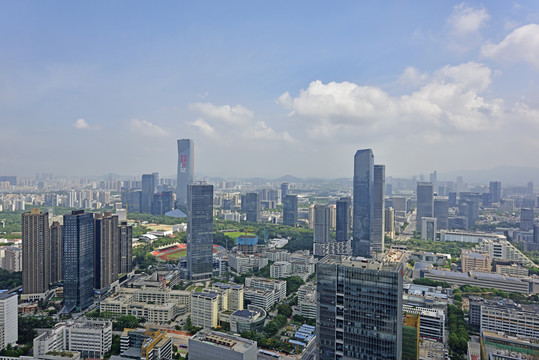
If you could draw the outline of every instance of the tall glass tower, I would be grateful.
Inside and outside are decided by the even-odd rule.
[[[80,311],[90,306],[93,302],[94,268],[94,217],[93,213],[84,213],[84,210],[75,210],[70,214],[64,215],[63,236],[63,254],[64,254],[62,267],[63,273],[64,295],[64,308],[66,312],[76,311]]]
[[[213,186],[204,184],[188,184],[187,189],[188,220],[187,235],[187,262],[189,277],[192,280],[210,279],[213,271]]]
[[[317,265],[316,271],[317,287],[317,343],[319,351],[319,359],[361,359],[384,360],[400,360],[402,356],[402,315],[403,267],[402,263],[384,263],[371,259],[361,259],[335,255],[331,255],[323,258]]]
[[[384,220],[385,210],[384,206],[385,190],[385,165],[374,165],[373,199],[373,213],[371,235],[371,242],[372,250],[378,252],[384,252]]]
[[[352,253],[355,256],[370,257],[370,246],[371,228],[373,216],[373,194],[374,172],[374,157],[371,149],[357,150],[354,159],[353,196],[353,230]]]
[[[190,139],[181,139],[177,140],[178,150],[178,166],[177,177],[176,200],[179,205],[187,205],[187,186],[193,183],[194,175],[194,142]]]

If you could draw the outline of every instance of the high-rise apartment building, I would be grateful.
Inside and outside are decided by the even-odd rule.
[[[118,230],[119,234],[119,238],[118,263],[119,267],[118,272],[123,275],[132,271],[132,226],[128,225],[126,221],[122,221],[119,226]]]
[[[105,290],[111,284],[118,279],[119,268],[118,263],[119,244],[118,217],[106,211],[103,215],[99,214],[95,214],[94,221],[94,288],[98,290]]]
[[[336,241],[340,242],[349,240],[349,236],[351,225],[351,197],[344,197],[336,201]]]
[[[433,217],[433,187],[432,183],[428,182],[418,182],[417,185],[417,193],[416,191],[417,199],[416,226],[416,231],[421,234],[422,222],[422,217]]]
[[[289,194],[290,190],[290,184],[288,183],[282,183],[281,186],[281,203],[284,204],[286,196]]]
[[[155,183],[154,185],[155,178],[153,174],[142,174],[142,183],[141,204],[141,208],[140,213],[150,213],[152,206],[153,195],[155,191]]]
[[[22,264],[23,268],[23,294],[26,299],[43,298],[45,293],[48,289],[50,281],[50,249],[51,251],[48,213],[43,213],[37,208],[33,208],[30,213],[22,213],[22,250],[23,260]]]
[[[283,225],[291,226],[295,227],[297,223],[298,217],[298,200],[297,195],[291,195],[289,194],[284,197],[283,206]]]
[[[213,186],[204,184],[189,184],[187,188],[188,222],[187,233],[187,261],[189,277],[193,281],[211,278],[213,267]]]
[[[492,203],[499,203],[501,199],[501,182],[497,181],[492,181],[490,182],[489,191],[489,201]]]
[[[177,177],[176,198],[176,202],[180,205],[187,205],[187,186],[193,183],[194,175],[194,142],[190,139],[181,139],[177,141],[178,151],[178,166]]]
[[[54,221],[50,228],[50,238],[51,250],[50,261],[51,265],[50,276],[50,282],[53,283],[57,282],[62,281],[62,260],[63,256],[62,249],[63,244],[62,231],[63,233],[62,226],[58,221]]]
[[[371,237],[370,241],[373,251],[380,252],[384,252],[384,229],[385,201],[385,165],[374,165],[373,199],[373,212],[371,233]]]
[[[320,359],[352,359],[397,360],[401,359],[402,349],[402,294],[403,284],[402,275],[403,267],[402,263],[383,263],[375,260],[332,255],[324,258],[317,264],[317,342]]]
[[[63,234],[63,254],[64,254],[62,266],[64,290],[64,312],[80,311],[90,306],[93,302],[94,268],[94,218],[92,213],[84,213],[84,210],[75,210],[70,214],[64,215]]]
[[[260,222],[260,214],[261,208],[260,193],[252,192],[251,193],[247,193],[241,197],[241,211],[246,213],[246,221],[251,222]]]
[[[17,344],[18,336],[18,298],[16,294],[0,293],[0,350],[3,349],[9,345],[15,346]]]
[[[374,172],[374,157],[371,149],[357,150],[354,159],[353,196],[353,231],[352,252],[354,256],[359,256],[370,257],[370,241],[372,225],[373,211],[373,194]]]

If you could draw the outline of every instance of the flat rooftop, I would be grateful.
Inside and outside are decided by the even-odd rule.
[[[361,257],[356,257],[340,255],[328,255],[319,261],[319,264],[331,264],[368,269],[368,270],[389,271],[395,271],[400,270],[402,263],[384,262],[378,260]]]
[[[190,341],[191,340],[197,341],[213,345],[214,346],[233,351],[243,353],[250,349],[252,346],[256,346],[256,342],[251,340],[222,333],[207,330],[209,331],[201,331],[191,337]]]

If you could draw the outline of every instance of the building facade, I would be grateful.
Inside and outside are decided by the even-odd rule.
[[[351,227],[351,197],[344,197],[336,201],[336,242],[345,241],[349,240],[349,235]]]
[[[385,165],[374,165],[373,199],[373,213],[371,235],[371,246],[373,251],[378,252],[384,252],[384,237],[385,193]]]
[[[357,151],[354,157],[353,197],[353,230],[352,253],[355,256],[359,256],[370,257],[370,248],[371,244],[370,240],[372,227],[373,209],[373,199],[374,167],[374,157],[371,149],[366,149]]]
[[[37,208],[33,208],[31,212],[22,214],[22,253],[23,259],[22,263],[23,269],[23,295],[30,297],[43,297],[43,295],[48,289],[50,281],[50,271],[51,253],[48,213],[43,213]]]
[[[94,218],[92,213],[84,213],[84,210],[75,210],[70,214],[64,215],[63,236],[63,252],[64,256],[62,265],[64,289],[64,311],[69,312],[74,310],[80,311],[90,306],[93,302],[94,268]]]
[[[187,255],[188,275],[191,280],[201,280],[211,278],[213,270],[213,186],[204,184],[192,184],[187,186],[188,217],[187,240]]]
[[[251,192],[246,194],[241,197],[241,203],[242,201],[241,208],[242,212],[246,213],[246,221],[251,222],[260,222],[260,214],[261,208],[260,193]]]
[[[416,231],[421,234],[422,232],[422,218],[424,217],[433,218],[433,187],[432,183],[428,182],[417,182],[417,202],[416,225]]]
[[[111,284],[118,279],[119,268],[118,263],[119,244],[118,217],[107,212],[103,214],[95,214],[94,219],[94,288],[99,290],[107,288]]]
[[[0,350],[5,348],[10,344],[14,346],[17,344],[18,336],[18,298],[16,294],[0,293]]]
[[[289,194],[284,197],[283,208],[283,225],[295,227],[297,223],[298,217],[298,200],[297,195],[291,195]]]
[[[402,275],[403,267],[402,263],[388,264],[369,259],[337,256],[326,256],[317,266],[317,342],[320,359],[354,359],[397,360],[401,359],[402,349],[402,298],[403,284]]]
[[[177,141],[178,151],[178,166],[177,177],[176,198],[176,202],[181,205],[187,205],[187,186],[193,184],[194,174],[194,142],[190,139],[181,139]]]

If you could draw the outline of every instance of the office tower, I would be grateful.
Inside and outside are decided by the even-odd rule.
[[[437,182],[437,171],[433,171],[433,173],[430,173],[430,182],[434,184]]]
[[[103,215],[99,214],[95,214],[94,221],[94,288],[97,290],[104,290],[112,283],[117,280],[119,271],[118,266],[119,241],[118,236],[118,217],[106,211]]]
[[[399,196],[395,196],[392,198],[393,202],[393,208],[394,208],[396,212],[403,212],[406,214],[408,211],[408,199],[405,197]]]
[[[173,209],[173,196],[172,191],[163,192],[154,194],[153,197],[151,211],[152,215],[163,215],[169,212]]]
[[[355,256],[359,256],[370,257],[370,245],[371,229],[373,214],[373,193],[374,171],[374,157],[371,149],[366,149],[357,151],[354,157],[353,197],[353,230],[352,253]]]
[[[532,181],[529,181],[527,184],[527,195],[534,195],[534,185]]]
[[[291,226],[295,227],[297,223],[298,215],[298,200],[297,195],[289,195],[289,194],[284,197],[283,206],[283,225]]]
[[[188,184],[187,189],[188,220],[187,237],[187,261],[189,277],[193,281],[211,278],[213,267],[213,186],[204,184]]]
[[[464,184],[463,177],[461,176],[457,176],[456,183],[456,191],[457,193],[461,192],[464,188]]]
[[[241,196],[241,211],[246,213],[246,221],[251,222],[260,222],[260,214],[261,206],[260,197],[260,193],[251,192]]]
[[[157,192],[157,189],[159,185],[159,174],[158,172],[154,172],[152,173],[153,177],[154,189],[154,193]]]
[[[317,265],[316,271],[317,283],[317,344],[320,359],[352,359],[397,360],[401,359],[402,337],[402,294],[403,284],[402,275],[403,267],[402,263],[384,263],[369,259],[362,259],[340,256],[326,256]]]
[[[313,251],[314,255],[320,256],[325,255],[317,245],[322,244],[326,244],[330,242],[329,231],[329,209],[327,205],[323,204],[314,204],[313,221],[314,234],[313,239]]]
[[[422,218],[421,227],[421,238],[425,240],[432,240],[432,241],[436,240],[437,224],[437,219],[435,218],[428,217],[424,217]]]
[[[433,188],[432,183],[428,182],[418,182],[417,185],[417,193],[416,191],[417,199],[416,227],[416,232],[421,233],[422,221],[422,217],[433,217]]]
[[[14,346],[17,345],[18,335],[18,299],[17,294],[0,293],[0,351],[10,345]]]
[[[181,139],[177,141],[178,151],[178,167],[177,176],[176,199],[177,204],[185,206],[187,203],[187,186],[193,183],[194,175],[194,142],[190,139]]]
[[[453,207],[457,206],[457,193],[455,192],[449,192],[448,195],[448,205],[449,207]]]
[[[70,214],[64,215],[63,234],[63,254],[64,254],[62,266],[64,289],[64,312],[70,312],[74,310],[78,312],[90,306],[93,302],[94,268],[94,218],[92,213],[84,213],[84,210],[75,210]]]
[[[533,229],[534,221],[534,209],[532,208],[521,208],[520,221],[520,230],[524,231],[528,231]]]
[[[378,252],[384,252],[384,212],[385,208],[384,204],[385,196],[385,165],[374,165],[373,199],[372,203],[373,208],[373,212],[371,234],[371,242],[372,250]]]
[[[349,234],[351,226],[351,197],[344,197],[336,201],[336,241],[347,241],[349,238]]]
[[[34,295],[43,298],[45,293],[48,289],[50,281],[50,239],[48,213],[43,213],[37,208],[33,208],[30,213],[22,213],[22,240],[23,270],[23,294],[28,295]],[[33,296],[28,298],[35,298]]]
[[[288,183],[282,183],[281,186],[281,203],[284,204],[286,196],[289,194],[290,190],[290,184]]]
[[[448,224],[449,208],[448,199],[442,198],[435,198],[433,205],[433,215],[437,220],[437,228],[440,229],[444,229],[444,230],[448,228]]]
[[[497,181],[492,181],[490,182],[489,191],[489,201],[492,203],[499,203],[501,199],[501,182]]]
[[[481,198],[481,194],[470,192],[461,192],[460,196],[459,205],[459,215],[467,216],[468,220],[468,226],[471,227],[475,226],[475,222],[479,219],[479,206]],[[464,210],[461,214],[461,207]]]
[[[127,221],[122,221],[119,226],[118,231],[119,235],[119,241],[118,260],[119,268],[118,272],[121,274],[126,274],[132,271],[132,230],[132,226],[128,225]]]
[[[539,244],[539,224],[534,224],[533,229],[533,241],[535,244]]]
[[[142,183],[141,206],[141,213],[151,213],[151,207],[155,186],[154,181],[155,179],[153,174],[142,174]]]
[[[50,282],[53,283],[62,281],[62,256],[63,258],[62,249],[63,244],[62,231],[62,226],[58,221],[54,221],[50,228],[50,237],[51,251],[50,260],[51,264],[50,277]]]
[[[129,213],[130,212],[142,212],[142,191],[140,190],[129,190],[127,196],[127,202],[126,207]]]
[[[336,229],[336,204],[332,204],[328,206],[329,208],[329,213],[330,219],[329,223],[330,229]]]

